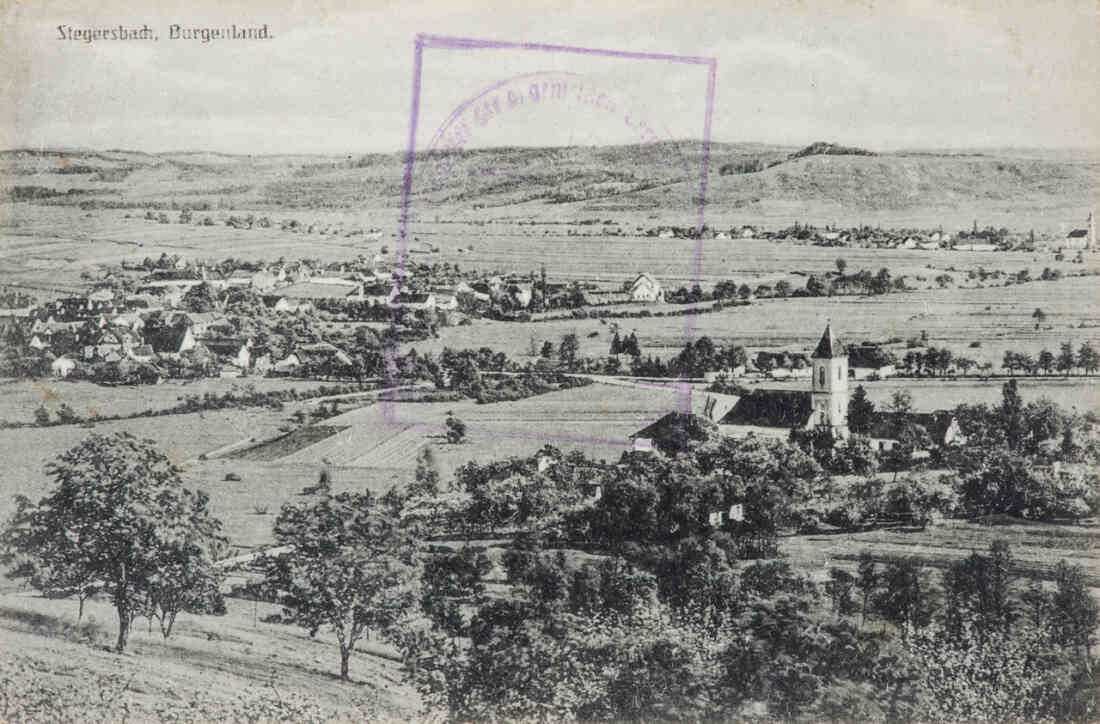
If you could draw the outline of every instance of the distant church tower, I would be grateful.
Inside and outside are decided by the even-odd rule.
[[[836,439],[846,439],[849,435],[847,418],[848,412],[848,358],[844,347],[833,334],[828,323],[823,335],[812,356],[813,375],[812,382],[812,416],[809,427],[821,429],[829,428]]]

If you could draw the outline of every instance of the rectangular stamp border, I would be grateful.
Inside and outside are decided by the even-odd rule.
[[[505,49],[545,53],[563,53],[703,66],[707,72],[707,84],[702,139],[702,153],[700,173],[699,204],[696,219],[696,235],[691,279],[696,285],[701,277],[702,239],[709,171],[711,135],[717,64],[717,58],[708,57],[603,49],[563,45],[468,38],[420,33],[415,37],[409,132],[395,254],[396,267],[399,272],[398,280],[403,279],[408,257],[408,226],[410,199],[412,189],[421,96],[421,83],[425,49],[464,50],[492,50]],[[691,386],[678,384],[677,397],[677,409],[687,413],[691,408]],[[383,406],[382,415],[386,421],[396,422],[392,403],[383,396],[380,402]],[[685,336],[689,339],[694,337],[696,322],[695,314],[687,314],[685,318]],[[384,352],[388,364],[396,355],[396,348],[387,348]]]

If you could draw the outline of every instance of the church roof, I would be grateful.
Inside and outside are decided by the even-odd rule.
[[[818,359],[832,358],[846,356],[845,348],[834,335],[831,329],[831,324],[827,324],[826,328],[823,335],[811,358]]]
[[[812,396],[809,390],[779,390],[758,388],[753,390],[751,394],[741,397],[737,404],[719,420],[719,425],[745,425],[749,426],[790,428],[805,426],[812,413]]]

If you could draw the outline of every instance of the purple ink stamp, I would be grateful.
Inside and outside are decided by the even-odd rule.
[[[435,195],[435,189],[448,187],[440,181],[474,173],[504,187],[528,171],[522,168],[469,168],[464,155],[474,149],[487,148],[651,145],[669,156],[663,160],[681,182],[698,179],[697,212],[693,221],[699,233],[704,225],[716,67],[715,58],[426,35],[415,38],[409,133],[394,261],[397,286],[404,280],[418,224],[427,223],[445,208],[454,210],[453,199]],[[687,161],[673,141],[686,138],[700,139],[699,161]],[[691,411],[691,384],[676,383],[676,410]],[[699,282],[702,234],[696,234],[693,248],[691,283]],[[385,421],[398,425],[396,406],[383,397],[381,413]],[[686,314],[684,324],[685,338],[695,336],[695,314]],[[693,107],[684,107],[692,87],[698,88]],[[396,344],[386,350],[387,361],[396,360]],[[562,440],[596,442],[595,438],[566,436]],[[531,437],[551,442],[546,436]]]

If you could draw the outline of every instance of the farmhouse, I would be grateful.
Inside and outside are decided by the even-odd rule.
[[[639,273],[630,285],[630,296],[632,301],[643,302],[659,302],[664,300],[664,293],[660,284],[651,276],[647,273]]]
[[[1095,221],[1092,213],[1090,213],[1087,220],[1086,228],[1071,230],[1067,235],[1063,244],[1063,248],[1076,249],[1090,249],[1095,248],[1096,244],[1095,237]]]
[[[891,354],[878,345],[870,344],[862,345],[854,345],[848,348],[849,362],[849,376],[853,379],[861,380],[870,378],[879,379],[896,376],[896,362]]]
[[[51,373],[57,377],[68,377],[76,367],[75,361],[66,356],[62,356],[53,360],[50,365]]]
[[[278,290],[277,296],[271,304],[277,304],[279,298],[294,301],[306,301],[310,302],[329,301],[349,301],[362,299],[362,285],[355,283],[337,283],[305,281],[296,283]]]
[[[224,359],[234,366],[241,369],[248,369],[251,363],[250,340],[246,338],[228,337],[215,337],[211,338],[203,338],[202,343],[220,359]]]
[[[153,349],[156,354],[171,358],[175,358],[187,351],[195,348],[196,344],[195,336],[189,323],[183,319],[172,324],[160,324],[151,328],[147,325],[145,336],[145,340]]]

